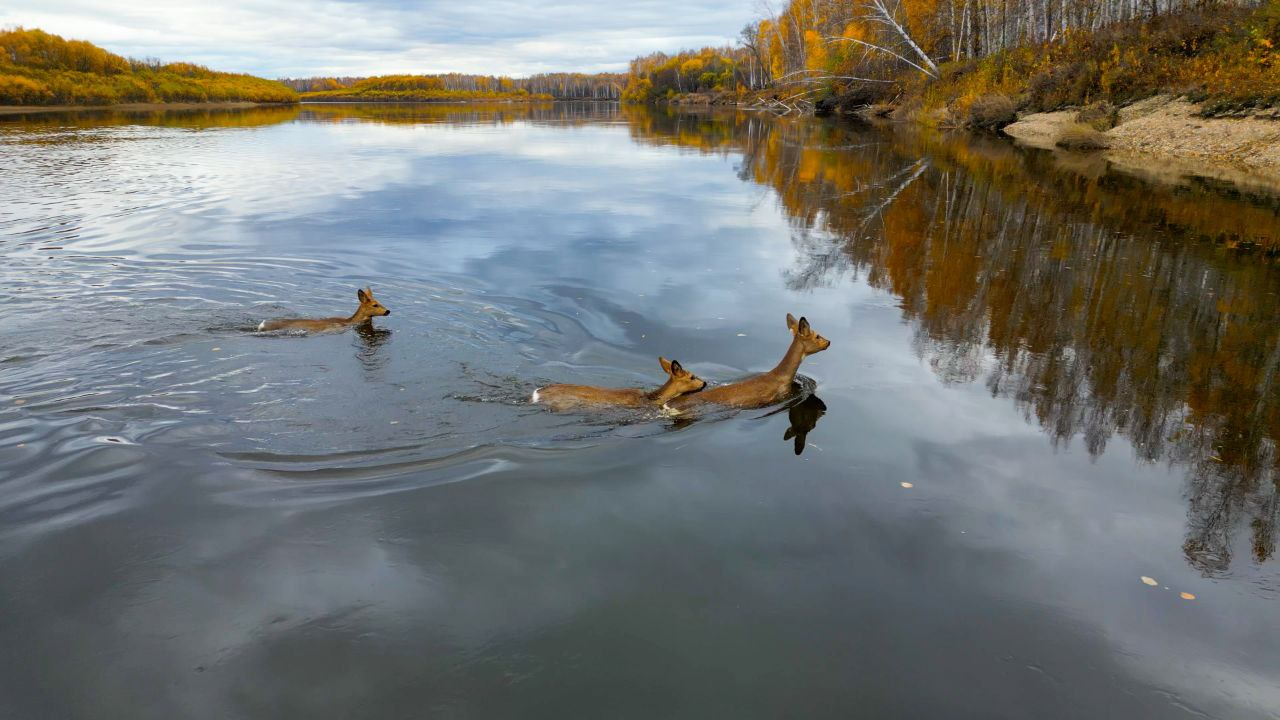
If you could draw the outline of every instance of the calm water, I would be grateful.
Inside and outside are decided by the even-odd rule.
[[[1280,415],[1280,267],[1258,247],[1280,240],[1280,201],[1264,189],[1013,147],[994,139],[935,136],[765,115],[678,115],[611,106],[329,107],[204,114],[0,118],[0,717],[15,718],[549,717],[1280,718],[1280,568],[1275,553]],[[804,363],[805,384],[793,406],[680,421],[656,416],[554,416],[524,399],[546,381],[656,385],[662,353],[717,383],[775,365],[789,341],[785,313],[804,314],[834,345]],[[251,331],[263,317],[349,313],[364,283],[394,312],[372,332],[270,338]]]

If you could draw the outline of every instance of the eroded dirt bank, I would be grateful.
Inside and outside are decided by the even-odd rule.
[[[1202,163],[1280,179],[1280,111],[1268,110],[1241,117],[1199,117],[1197,105],[1173,96],[1158,96],[1118,109],[1115,126],[1099,134],[1109,156],[1142,155],[1179,161]],[[1003,129],[1004,133],[1028,145],[1053,148],[1078,125],[1076,111],[1028,114]]]

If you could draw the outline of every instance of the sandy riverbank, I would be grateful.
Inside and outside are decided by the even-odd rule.
[[[1103,154],[1123,161],[1138,156],[1168,160],[1171,165],[1189,171],[1196,166],[1213,175],[1234,175],[1240,173],[1280,180],[1280,112],[1268,110],[1241,117],[1198,117],[1198,106],[1185,100],[1168,96],[1158,96],[1118,109],[1116,126],[1101,134],[1107,147]],[[1065,130],[1076,125],[1076,110],[1026,115],[1004,129],[1004,133],[1029,146],[1054,148]]]
[[[207,109],[240,109],[291,105],[291,103],[222,102],[211,102],[207,103],[135,103],[87,106],[75,105],[27,106],[0,106],[0,115],[66,112],[97,111],[149,112],[153,111]]]

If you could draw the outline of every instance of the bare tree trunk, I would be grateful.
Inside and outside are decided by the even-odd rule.
[[[871,6],[879,15],[881,20],[895,31],[919,57],[929,69],[931,76],[937,77],[938,69],[934,62],[913,39],[905,27],[897,21],[892,12],[887,8],[882,0],[871,0]]]

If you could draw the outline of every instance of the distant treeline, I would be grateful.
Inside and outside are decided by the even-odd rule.
[[[248,75],[218,72],[190,63],[164,63],[153,59],[143,60],[129,59],[109,52],[86,41],[70,40],[35,29],[0,30],[0,105],[107,105],[124,103],[209,102],[297,102],[298,96],[293,90],[277,82]]]
[[[1025,109],[1044,109],[1035,98],[1046,100],[1050,106],[1125,99],[1162,92],[1176,92],[1242,104],[1271,104],[1280,99],[1280,0],[789,0],[769,15],[747,24],[740,32],[739,46],[653,55],[633,60],[627,82],[627,99],[654,100],[689,92],[765,90],[772,100],[795,105],[842,97],[858,104],[917,102],[930,111],[958,103],[961,107],[986,94],[1005,94]]]
[[[429,75],[396,75],[365,78],[338,77],[286,78],[280,81],[310,100],[341,99],[412,99],[435,100],[462,99],[510,99],[515,98],[558,99],[619,100],[626,78],[624,74],[547,73],[521,78],[453,73]]]

